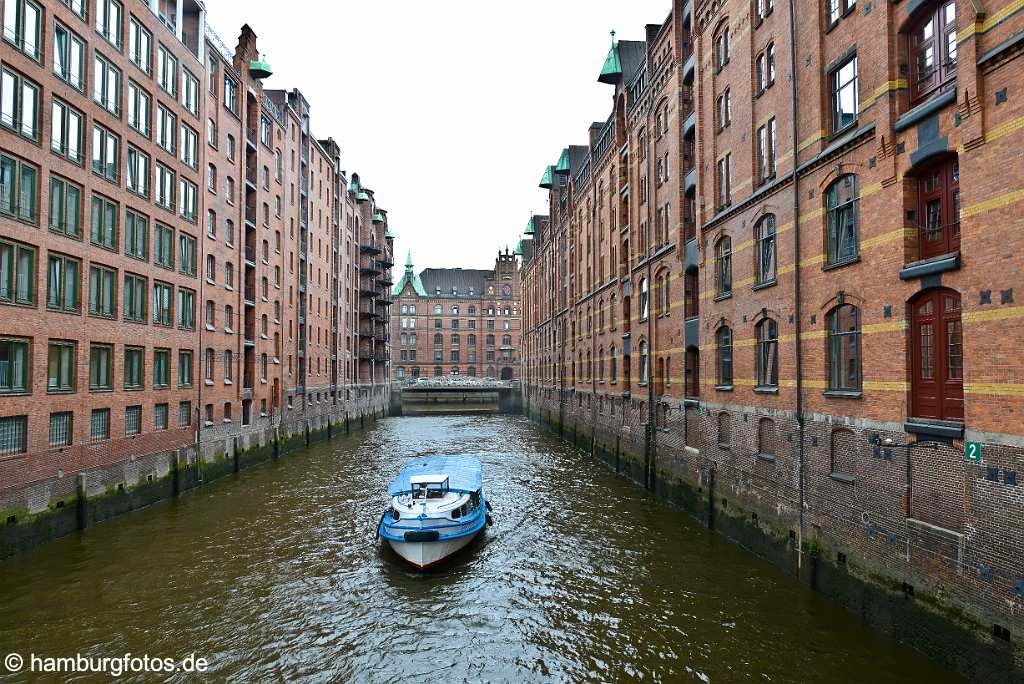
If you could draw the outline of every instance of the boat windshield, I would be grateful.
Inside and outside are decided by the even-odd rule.
[[[435,475],[426,475],[424,476],[414,476],[410,479],[410,483],[412,491],[412,498],[416,500],[437,499],[443,498],[449,492],[449,482],[447,476]]]

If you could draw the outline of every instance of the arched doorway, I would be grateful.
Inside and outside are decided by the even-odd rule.
[[[502,380],[513,380],[513,369],[507,366],[502,368],[500,378]]]
[[[911,412],[913,417],[955,421],[964,421],[963,377],[963,349],[960,293],[946,288],[933,288],[918,294],[911,302]]]

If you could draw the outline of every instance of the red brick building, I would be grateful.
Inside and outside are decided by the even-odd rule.
[[[881,625],[899,623],[905,639],[975,677],[1024,665],[1020,641],[1024,572],[1015,560],[1024,548],[1024,502],[1017,476],[1024,465],[1024,438],[1015,418],[1023,408],[1016,348],[1020,258],[1012,247],[1024,167],[1017,152],[1023,105],[1013,96],[1020,81],[1023,19],[1016,4],[933,2],[794,2],[792,6],[759,1],[677,3],[663,29],[647,31],[642,68],[624,40],[604,70],[623,68],[626,110],[624,135],[615,139],[627,175],[616,191],[620,213],[618,249],[628,268],[606,292],[621,302],[614,318],[624,340],[602,338],[600,287],[588,285],[601,266],[601,177],[608,174],[596,125],[589,146],[571,147],[541,185],[550,190],[550,220],[539,219],[524,246],[524,371],[530,412],[763,554],[824,582],[824,590]],[[645,138],[628,89],[642,71],[658,72],[659,37],[674,23],[677,76],[664,72],[669,103],[679,103],[663,143]],[[649,212],[637,213],[647,158],[661,159],[666,144],[676,161],[667,192],[647,191],[654,211],[672,196],[669,220],[676,246],[658,241]],[[972,637],[933,639],[932,619],[954,620]],[[913,601],[893,608],[891,586]],[[614,341],[620,347],[601,364],[601,351]],[[668,274],[667,303],[656,294]],[[586,188],[598,168],[596,193]]]
[[[344,170],[338,142],[314,137],[309,104],[299,91],[263,90],[270,68],[259,56],[254,32],[245,25],[233,50],[206,27],[203,5],[193,0],[140,2],[4,0],[0,137],[0,506],[10,525],[26,524],[78,497],[163,479],[179,463],[189,467],[275,441],[278,434],[317,430],[350,416],[383,412],[388,402],[388,316],[392,236],[371,191]],[[373,251],[374,356],[365,362],[359,356],[360,257],[365,245]]]
[[[487,377],[503,380],[519,380],[521,332],[520,285],[517,257],[507,250],[498,253],[493,270],[450,268],[426,268],[416,275],[410,253],[406,262],[404,275],[394,287],[394,302],[391,315],[393,380],[427,377],[452,376]]]

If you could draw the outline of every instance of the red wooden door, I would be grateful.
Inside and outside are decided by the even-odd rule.
[[[964,417],[963,382],[963,349],[960,295],[954,291],[938,288],[924,293],[912,301],[912,413],[914,417],[956,421],[962,421]]]

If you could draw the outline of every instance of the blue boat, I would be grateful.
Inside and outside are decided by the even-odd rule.
[[[381,516],[377,534],[387,541],[398,555],[414,567],[422,570],[441,563],[468,545],[491,521],[487,512],[490,508],[482,486],[482,466],[478,459],[465,456],[432,456],[415,459],[406,464],[389,486],[390,504]]]

